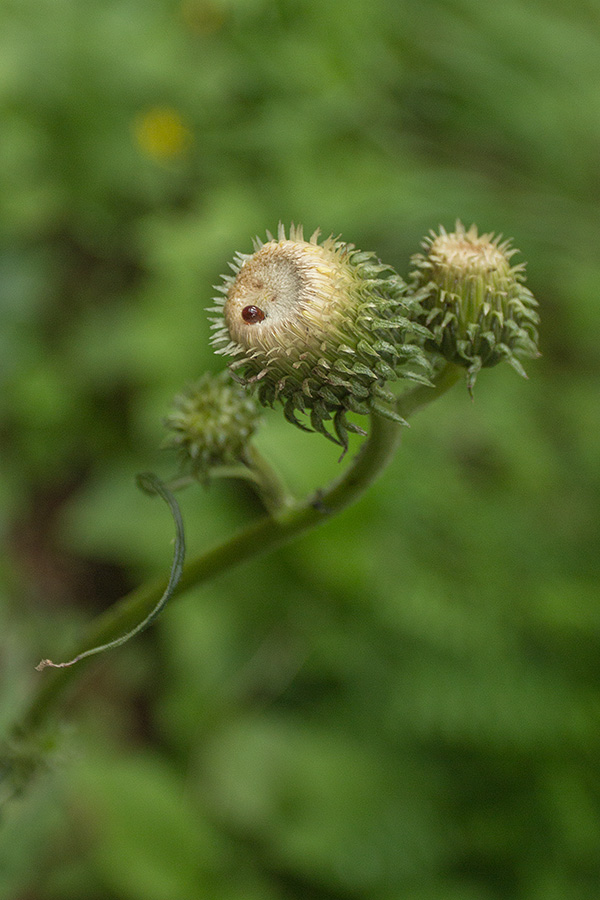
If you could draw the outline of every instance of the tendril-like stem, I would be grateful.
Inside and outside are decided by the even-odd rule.
[[[56,663],[49,659],[44,659],[35,667],[39,672],[48,667],[58,669],[71,667],[85,658],[98,654],[110,649],[115,649],[121,646],[145,630],[160,614],[173,594],[182,574],[185,555],[185,547],[184,528],[180,509],[173,495],[165,485],[153,473],[141,473],[137,479],[138,483],[142,490],[150,494],[157,494],[169,505],[176,527],[175,546],[172,566],[168,580],[163,592],[155,604],[141,621],[125,633],[106,642],[80,651],[72,658],[64,662]]]

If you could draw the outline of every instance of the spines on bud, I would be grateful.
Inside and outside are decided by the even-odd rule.
[[[231,369],[239,373],[244,383],[255,383],[261,404],[282,403],[286,417],[302,429],[319,431],[346,449],[349,431],[365,433],[345,417],[349,411],[367,415],[372,409],[394,418],[386,382],[401,377],[427,381],[431,369],[422,345],[429,331],[413,321],[415,301],[406,301],[406,285],[390,267],[382,265],[374,256],[330,236],[320,243],[318,230],[306,241],[301,227],[291,227],[289,238],[280,224],[277,239],[267,232],[268,242],[256,240],[253,255],[237,254],[231,275],[225,275],[219,290],[223,296],[215,300],[212,343],[218,353],[232,358]],[[333,420],[333,433],[324,426],[327,420]]]
[[[516,252],[511,243],[491,234],[479,235],[475,225],[468,230],[458,221],[455,231],[449,234],[441,227],[439,233],[432,232],[423,242],[424,253],[419,253],[412,257],[411,291],[424,310],[421,322],[433,331],[433,339],[427,345],[437,350],[447,359],[466,368],[468,372],[467,383],[471,391],[481,368],[493,366],[505,359],[520,375],[526,376],[520,359],[539,357],[537,325],[539,321],[536,301],[524,284],[524,264],[512,265],[510,260]]]
[[[174,399],[173,408],[164,421],[171,434],[164,446],[178,450],[182,470],[205,481],[208,477],[212,468],[233,465],[244,461],[245,448],[259,425],[260,411],[255,398],[236,382],[232,381],[230,373],[226,370],[217,375],[207,374]]]

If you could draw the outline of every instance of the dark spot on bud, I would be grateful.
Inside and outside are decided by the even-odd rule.
[[[244,307],[241,314],[244,321],[249,324],[254,324],[263,321],[265,318],[265,313],[259,307],[252,305]]]

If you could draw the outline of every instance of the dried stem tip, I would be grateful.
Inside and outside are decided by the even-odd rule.
[[[385,381],[399,377],[425,378],[430,370],[422,346],[427,330],[413,323],[405,296],[406,286],[395,272],[374,257],[331,237],[320,243],[318,230],[305,242],[301,228],[291,227],[289,239],[280,224],[277,240],[267,232],[268,243],[256,240],[254,254],[237,254],[232,272],[218,289],[224,296],[215,300],[212,341],[217,353],[232,357],[231,369],[239,370],[246,383],[257,383],[260,402],[271,406],[276,400],[283,404],[286,417],[301,428],[319,431],[346,448],[348,430],[364,432],[345,418],[348,411],[367,415],[372,408],[394,417],[386,403],[393,398],[385,388]],[[298,420],[297,413],[308,413],[312,429]],[[333,418],[334,434],[330,433],[322,423]]]
[[[437,235],[434,231],[423,243],[424,252],[413,256],[412,290],[426,313],[420,321],[432,330],[435,339],[428,344],[449,360],[467,368],[469,390],[473,385],[481,368],[494,366],[505,358],[518,373],[526,377],[520,359],[538,357],[537,303],[524,284],[524,264],[510,265],[511,257],[517,252],[509,242],[490,234],[479,235],[474,225],[467,232],[458,221],[455,232],[448,234],[442,227]]]

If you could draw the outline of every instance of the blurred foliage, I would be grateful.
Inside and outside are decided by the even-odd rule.
[[[5,0],[0,9],[0,406],[2,571],[0,722],[15,718],[39,675],[32,668],[41,656],[60,656],[86,621],[143,578],[168,570],[171,531],[162,508],[135,491],[134,473],[151,468],[169,476],[174,459],[159,448],[170,397],[219,364],[210,352],[204,308],[228,259],[281,219],[340,234],[405,272],[424,232],[457,219],[512,236],[528,261],[529,285],[542,304],[542,360],[529,365],[529,384],[504,367],[482,374],[472,403],[459,388],[416,419],[391,469],[363,502],[299,543],[187,595],[140,640],[96,665],[70,705],[52,770],[6,812],[0,834],[0,898],[158,900],[183,897],[247,900],[596,900],[600,878],[600,687],[598,359],[600,76],[600,6],[596,1],[358,0]],[[318,437],[300,434],[273,412],[259,442],[300,489],[320,484],[337,472],[336,450]],[[191,550],[207,547],[258,512],[244,487],[220,484],[182,498]]]

